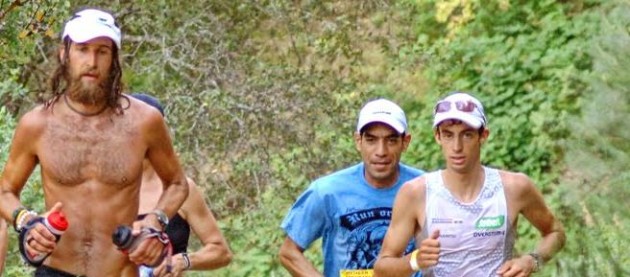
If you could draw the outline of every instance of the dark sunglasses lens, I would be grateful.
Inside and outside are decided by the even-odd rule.
[[[460,101],[456,102],[456,108],[461,111],[464,112],[473,112],[476,106],[475,105],[475,104],[469,101],[461,102],[463,101]]]
[[[455,108],[460,111],[469,113],[474,111],[476,107],[475,103],[474,103],[470,101],[459,101],[455,102]],[[435,108],[435,113],[439,113],[446,112],[450,111],[451,107],[451,102],[449,101],[442,101],[437,104]]]
[[[447,112],[449,111],[451,107],[451,103],[447,101],[442,101],[444,102],[440,102],[436,105],[435,112],[438,113]]]

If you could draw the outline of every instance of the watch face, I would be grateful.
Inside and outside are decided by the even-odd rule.
[[[162,226],[164,229],[168,224],[169,220],[168,218],[164,212],[160,210],[159,210],[154,211],[154,212],[159,222]]]

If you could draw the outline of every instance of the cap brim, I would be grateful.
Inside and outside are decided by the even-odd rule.
[[[89,21],[75,20],[68,23],[65,28],[64,32],[64,36],[69,36],[71,40],[77,43],[83,43],[96,38],[101,37],[106,37],[111,39],[119,50],[121,46],[121,40],[119,35],[111,28],[105,25],[94,22]]]
[[[463,122],[467,125],[476,129],[482,127],[483,123],[480,119],[475,116],[468,113],[457,111],[448,111],[450,112],[437,113],[434,118],[433,128],[435,128],[444,121],[449,120],[459,120]]]
[[[401,134],[405,132],[405,128],[400,121],[394,119],[390,116],[385,116],[373,115],[372,117],[366,118],[364,122],[363,122],[357,126],[357,131],[360,132],[363,128],[369,124],[374,123],[381,123],[385,124],[389,126],[399,133]]]

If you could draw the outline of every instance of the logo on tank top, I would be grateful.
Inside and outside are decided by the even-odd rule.
[[[503,226],[505,222],[505,216],[501,215],[500,216],[492,217],[483,217],[479,219],[476,223],[475,228],[478,229],[482,229],[486,230],[491,229],[497,229]]]
[[[505,236],[505,230],[495,230],[502,227],[505,223],[505,216],[501,215],[500,216],[490,217],[483,217],[478,220],[475,225],[475,230],[486,230],[484,231],[478,231],[473,233],[473,237],[478,238],[500,236]]]
[[[452,218],[431,218],[431,223],[434,224],[463,224],[463,220],[462,219]]]
[[[346,242],[347,244],[347,250],[348,260],[343,268],[347,270],[362,269],[369,269],[373,268],[381,248],[382,243],[388,228],[391,218],[392,209],[387,207],[376,208],[356,211],[343,215],[339,217],[341,227],[349,231]],[[415,248],[412,240],[406,249],[406,253],[410,252]]]
[[[464,223],[463,219],[457,218],[440,218],[434,217],[436,218],[431,218],[431,224],[436,225],[436,228],[440,229],[440,239],[454,239],[458,237],[458,233],[460,233],[460,226]]]

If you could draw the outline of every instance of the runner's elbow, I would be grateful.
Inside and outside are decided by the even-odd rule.
[[[220,268],[221,267],[224,267],[228,265],[232,262],[233,258],[233,254],[230,249],[226,246],[222,249],[221,257],[222,257],[219,263]]]
[[[187,199],[189,194],[190,189],[189,188],[188,183],[185,178],[173,184],[177,184],[174,186],[177,190],[182,196],[183,199]]]
[[[277,256],[279,261],[281,262],[281,264],[286,266],[289,262],[290,263],[291,258],[291,254],[289,250],[288,251],[284,245],[280,248],[280,249]]]
[[[298,253],[296,253],[296,249],[289,247],[288,246],[283,244],[280,249],[278,253],[278,259],[280,260],[281,264],[285,266],[285,267],[293,263],[297,258]]]
[[[382,262],[383,264],[382,257],[378,257],[374,265],[374,277],[384,276]]]

